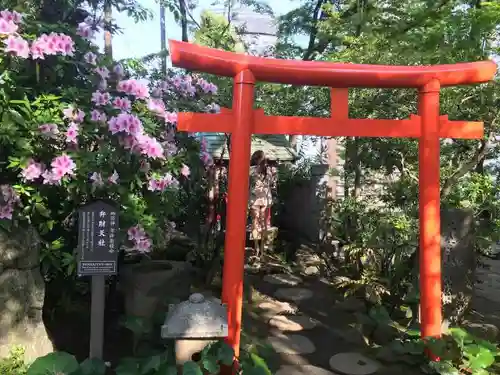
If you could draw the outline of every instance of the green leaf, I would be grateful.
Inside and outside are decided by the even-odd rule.
[[[223,341],[222,343],[218,350],[217,357],[220,362],[224,365],[229,366],[233,364],[234,360],[234,352],[233,348]]]
[[[81,375],[105,375],[106,371],[106,366],[104,362],[102,360],[93,358],[95,359],[87,359],[83,362],[80,364],[80,368],[78,374]]]
[[[124,358],[119,364],[115,370],[116,374],[117,375],[141,375],[140,370],[140,364],[138,359],[134,358]]]
[[[178,375],[178,371],[177,366],[173,365],[170,365],[160,370],[158,375]]]
[[[449,330],[449,334],[453,337],[455,341],[461,345],[473,342],[473,338],[472,337],[466,330],[459,328],[450,328]]]
[[[272,375],[272,374],[265,361],[265,360],[256,354],[251,352],[250,356],[253,363],[253,367],[249,373],[249,374],[254,375]]]
[[[203,357],[201,363],[204,369],[208,371],[211,374],[215,374],[219,372],[220,370],[220,366],[219,366],[217,357],[216,357],[212,355],[208,355]]]
[[[476,369],[478,370],[473,370],[471,374],[472,375],[490,375],[490,372],[486,371],[488,370],[482,369]]]
[[[188,361],[183,364],[182,370],[182,374],[185,375],[203,375],[203,373],[201,369],[197,363],[192,361]]]
[[[495,358],[493,354],[488,350],[486,349],[482,349],[475,357],[471,358],[469,358],[469,366],[472,370],[479,369],[486,369],[492,365],[495,361]]]
[[[49,209],[46,208],[43,204],[39,203],[35,203],[35,208],[38,213],[40,213],[40,215],[44,217],[49,218],[51,217],[51,213]]]
[[[144,375],[148,374],[152,371],[158,371],[161,366],[163,362],[162,357],[161,355],[157,355],[147,358],[141,367],[141,374]]]
[[[441,375],[460,375],[460,374],[459,370],[449,363],[444,361],[439,361],[441,362],[431,362],[429,363],[429,367],[436,372]]]
[[[148,333],[151,331],[151,327],[147,319],[141,318],[143,317],[131,316],[127,316],[121,323],[123,326],[133,332],[134,334],[139,335]]]
[[[27,375],[65,375],[70,374],[78,369],[79,365],[76,359],[73,355],[63,352],[54,352],[42,357],[36,359],[27,371]]]
[[[392,322],[392,320],[387,310],[384,306],[374,306],[369,312],[369,316],[376,322],[380,324]]]
[[[9,109],[9,114],[11,118],[16,124],[21,125],[25,125],[25,120],[20,113],[13,109]]]

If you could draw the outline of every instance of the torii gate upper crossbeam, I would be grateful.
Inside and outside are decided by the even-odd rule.
[[[229,171],[229,199],[226,218],[227,225],[224,260],[222,301],[228,306],[229,333],[227,340],[233,347],[237,356],[239,348],[243,292],[243,271],[251,137],[252,133],[269,134],[311,134],[329,136],[408,137],[419,139],[419,207],[420,241],[419,251],[422,336],[439,336],[441,332],[441,258],[440,235],[440,150],[439,137],[446,137],[471,139],[483,137],[482,122],[449,121],[446,116],[440,116],[439,105],[440,87],[487,82],[494,78],[497,65],[491,61],[432,66],[395,66],[343,64],[260,58],[211,49],[182,42],[170,41],[170,51],[173,65],[185,68],[234,78],[233,109],[217,115],[187,113],[179,115],[178,130],[193,131],[232,132]],[[254,110],[254,85],[258,81],[300,85],[311,85],[332,87],[332,109],[331,118],[265,116],[261,110]],[[415,88],[419,91],[418,115],[405,120],[348,119],[348,98],[347,91],[348,87]]]

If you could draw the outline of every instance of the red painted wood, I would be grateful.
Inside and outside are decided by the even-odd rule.
[[[422,86],[433,79],[439,80],[442,86],[448,86],[486,82],[492,79],[496,71],[496,63],[489,61],[429,66],[396,66],[353,64],[264,58],[229,52],[178,41],[169,40],[170,54],[173,65],[188,69],[222,76],[233,77],[241,71],[248,69],[254,74],[256,81],[281,83],[299,85],[323,86],[343,88],[354,87],[374,87],[387,88],[410,87],[417,88]]]
[[[419,138],[421,133],[420,124],[420,116],[412,115],[410,119],[398,120],[372,119],[352,119],[338,120],[327,118],[301,117],[273,116],[265,116],[262,111],[256,110],[254,114],[254,121],[252,129],[252,134],[287,134],[329,136],[391,137]],[[178,130],[190,132],[211,132],[232,133],[235,121],[231,112],[227,112],[219,114],[191,113],[179,113]],[[451,121],[444,117],[440,120],[439,137],[444,138],[478,139],[483,136],[483,122]]]

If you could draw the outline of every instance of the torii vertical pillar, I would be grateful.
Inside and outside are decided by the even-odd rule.
[[[253,111],[255,78],[249,70],[244,70],[234,77],[233,102],[233,114],[235,122],[231,138],[228,178],[228,190],[231,194],[227,204],[226,223],[226,232],[224,252],[222,302],[227,303],[228,315],[228,334],[227,341],[235,350],[235,356],[239,356],[241,321],[243,297],[244,255],[246,236],[247,210],[249,194],[248,190],[251,146],[251,137],[253,129]]]
[[[420,281],[420,304],[422,337],[438,337],[441,333],[442,318],[441,301],[441,262],[440,217],[440,141],[439,137],[440,107],[439,99],[440,95],[440,83],[436,80],[432,80],[419,89],[418,113],[421,117],[421,135],[419,139],[419,206],[420,238],[419,255]]]

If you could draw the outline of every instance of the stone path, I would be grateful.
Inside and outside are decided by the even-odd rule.
[[[249,281],[262,299],[256,303],[256,315],[260,321],[260,332],[268,336],[266,340],[278,355],[277,364],[271,369],[275,375],[357,375],[384,374],[402,374],[401,368],[391,369],[373,359],[360,334],[348,325],[355,322],[353,311],[357,306],[346,306],[340,302],[340,297],[333,287],[316,276],[283,274],[265,275],[247,275]],[[252,322],[244,325],[255,327],[255,315]],[[404,370],[407,375],[416,374],[421,372],[408,371]]]

